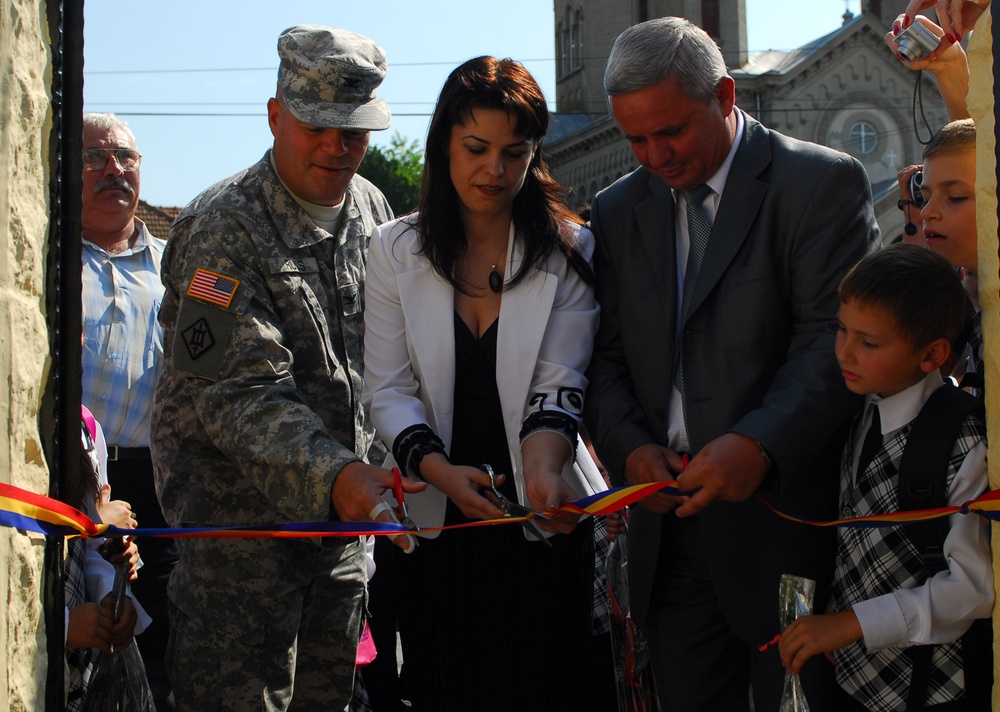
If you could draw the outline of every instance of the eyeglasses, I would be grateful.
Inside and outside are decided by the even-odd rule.
[[[84,150],[82,156],[84,168],[91,171],[100,171],[104,169],[112,154],[123,172],[132,172],[138,169],[141,161],[141,155],[136,150],[129,148],[108,149],[102,148],[90,148]]]

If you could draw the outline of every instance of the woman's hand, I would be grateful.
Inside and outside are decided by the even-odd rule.
[[[116,566],[124,562],[128,564],[129,572],[129,579],[132,583],[136,580],[140,561],[140,557],[138,549],[133,537],[128,537],[124,539],[126,547],[123,551],[109,558],[108,561]]]
[[[495,519],[504,517],[505,513],[481,491],[489,488],[491,483],[489,475],[478,468],[452,465],[441,453],[429,453],[420,462],[420,474],[422,478],[442,492],[457,505],[465,516],[471,519]],[[504,475],[500,474],[496,478],[498,484],[503,481]]]
[[[950,120],[969,118],[966,100],[969,84],[970,71],[966,53],[960,42],[945,35],[945,30],[921,14],[914,20],[925,27],[933,34],[941,39],[940,43],[932,52],[922,59],[911,61],[906,60],[900,53],[896,39],[907,21],[905,15],[899,15],[893,23],[891,31],[885,35],[885,42],[892,52],[909,69],[917,71],[926,69],[933,74],[936,80]]]
[[[102,522],[123,529],[133,529],[137,527],[136,513],[133,512],[129,503],[122,500],[110,500],[111,489],[109,484],[104,484],[101,489],[96,504],[96,508]]]
[[[959,43],[955,42],[946,36],[943,29],[925,16],[917,15],[914,21],[920,23],[939,39],[939,44],[932,52],[919,60],[909,61],[899,53],[899,45],[896,40],[900,32],[906,27],[912,25],[912,21],[905,26],[906,16],[901,14],[894,20],[890,31],[885,36],[885,41],[890,50],[909,68],[913,70],[927,69],[936,73],[938,66],[934,62],[939,61],[945,63],[959,59],[965,60],[965,54]]]
[[[974,2],[970,0],[911,0],[906,8],[902,25],[904,28],[910,25],[919,11],[933,7],[937,14],[942,29],[950,41],[954,43],[959,42],[966,32],[972,29],[978,19],[990,4],[990,0],[978,0]]]
[[[550,514],[551,518],[547,519],[536,517],[533,521],[544,531],[555,533],[570,533],[576,528],[580,515],[572,512],[555,512],[563,503],[576,500],[580,497],[562,478],[559,472],[537,472],[529,478],[526,474],[526,492],[530,507],[537,512]]]
[[[527,436],[521,445],[526,493],[530,507],[537,512],[553,514],[551,519],[535,518],[535,522],[541,530],[556,533],[571,533],[575,528],[581,515],[568,512],[556,512],[564,503],[578,499],[579,495],[563,480],[561,473],[573,454],[569,441],[562,434],[552,431],[536,431]]]

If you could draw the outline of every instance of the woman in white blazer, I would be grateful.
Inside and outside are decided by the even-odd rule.
[[[533,77],[517,62],[481,56],[458,67],[445,82],[429,131],[420,211],[377,228],[370,244],[366,280],[366,402],[379,435],[404,473],[430,483],[424,492],[406,497],[410,516],[422,528],[503,517],[495,500],[482,493],[490,478],[479,466],[487,463],[503,478],[499,487],[506,497],[543,512],[606,487],[577,433],[598,311],[592,288],[592,235],[560,201],[561,191],[545,167],[539,146],[549,124],[545,100]],[[583,667],[591,629],[593,558],[592,522],[564,515],[541,524],[550,547],[517,525],[477,527],[427,536],[410,556],[397,556],[395,575],[407,682],[415,707],[431,710],[585,710]]]

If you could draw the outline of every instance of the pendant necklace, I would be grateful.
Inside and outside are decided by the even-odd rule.
[[[488,277],[489,288],[495,293],[500,293],[503,288],[503,278],[497,269],[497,265],[502,257],[506,253],[507,245],[507,241],[505,241],[495,260],[491,261],[486,258],[482,255],[469,244],[468,249],[485,262],[490,265],[491,271]]]

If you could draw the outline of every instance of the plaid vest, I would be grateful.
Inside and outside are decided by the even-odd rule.
[[[853,604],[904,588],[913,588],[922,584],[927,577],[922,557],[904,526],[882,528],[838,528],[838,544],[833,592],[833,611],[848,611]],[[835,652],[837,681],[859,703],[873,710],[904,710],[912,673],[912,661],[903,646],[868,653],[862,640]],[[841,468],[841,517],[852,517],[898,511],[898,468],[911,428],[908,424],[894,434],[852,485],[851,468],[856,426],[844,451]],[[939,704],[963,697],[965,685],[960,641],[934,646],[927,690],[927,704]],[[958,470],[970,450],[983,436],[981,426],[975,419],[965,418],[949,458],[946,482],[949,490]]]

